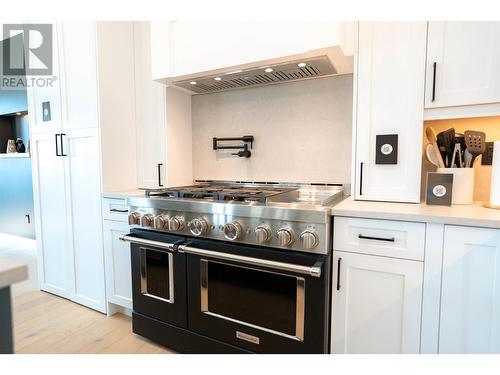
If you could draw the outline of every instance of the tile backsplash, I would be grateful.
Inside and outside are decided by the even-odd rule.
[[[437,133],[451,128],[455,128],[455,132],[462,133],[467,130],[471,130],[482,131],[486,133],[486,141],[495,141],[500,140],[500,116],[494,116],[490,117],[468,118],[460,119],[440,120],[426,121],[425,126],[432,126]],[[490,196],[491,176],[491,166],[485,166],[481,165],[481,158],[477,158],[474,164],[475,172],[475,183],[474,200],[479,201],[488,201]],[[427,162],[424,157],[424,171],[431,171],[433,168],[431,164]],[[427,143],[424,136],[424,147]],[[425,183],[425,177],[421,180]]]
[[[352,75],[325,78],[196,96],[192,96],[193,166],[193,179],[243,180],[248,181],[305,182],[334,182],[345,183],[350,182],[352,131]],[[255,140],[251,158],[247,159],[230,155],[230,150],[213,151],[212,146],[212,137],[240,137],[246,135],[253,135]]]

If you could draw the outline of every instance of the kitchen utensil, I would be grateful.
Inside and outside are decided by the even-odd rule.
[[[455,145],[455,131],[454,127],[442,132],[443,142],[443,144],[446,150],[446,166],[450,168],[452,167],[452,162]]]
[[[435,132],[433,128],[428,126],[425,131],[427,139],[428,139],[429,143],[431,143],[434,148],[438,161],[438,165],[442,168],[446,167],[442,158],[437,142],[437,137]]]
[[[439,168],[440,167],[439,162],[440,155],[438,153],[437,155],[433,145],[432,144],[428,144],[426,148],[426,156],[428,161],[434,165]]]
[[[446,165],[446,158],[447,154],[446,153],[446,149],[444,139],[444,132],[439,132],[441,133],[437,134],[437,142],[442,160]]]
[[[475,160],[477,156],[481,155],[485,152],[486,148],[486,135],[484,132],[476,131],[465,131],[464,135],[467,149],[472,156],[470,163],[470,167],[472,168]]]
[[[462,156],[461,147],[459,143],[455,143],[453,156],[452,159],[452,168],[456,167],[459,168],[463,168]],[[458,163],[456,163],[456,159],[458,155]]]
[[[455,143],[459,144],[460,145],[462,164],[464,161],[464,155],[466,148],[465,138],[463,134],[461,133],[456,133],[455,139]],[[462,168],[466,166],[463,163],[461,166]]]

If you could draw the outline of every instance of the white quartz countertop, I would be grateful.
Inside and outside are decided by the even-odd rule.
[[[341,216],[380,219],[431,223],[496,228],[500,228],[500,210],[486,208],[479,202],[469,205],[436,206],[428,205],[424,203],[416,204],[357,201],[348,198],[332,208],[332,216]]]
[[[138,189],[130,189],[132,190],[117,191],[113,191],[103,192],[102,195],[103,198],[122,199],[128,196],[144,196],[145,192],[144,190]]]
[[[0,256],[0,289],[7,287],[13,284],[28,279],[28,269],[27,264],[12,260],[8,258]]]

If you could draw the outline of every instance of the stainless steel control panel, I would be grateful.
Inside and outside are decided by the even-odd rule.
[[[216,213],[209,213],[189,212],[159,209],[151,207],[130,206],[129,211],[129,224],[133,227],[140,227],[145,229],[218,240],[277,248],[321,254],[327,254],[330,250],[330,239],[329,222],[323,223],[307,223],[307,222],[276,218],[271,219],[267,218],[249,217]]]

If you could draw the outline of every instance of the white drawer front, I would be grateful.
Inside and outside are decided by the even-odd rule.
[[[125,198],[103,198],[103,216],[104,220],[110,220],[124,222],[128,222],[128,208]]]
[[[425,237],[425,223],[420,223],[404,222],[384,220],[365,219],[344,217],[334,217],[334,250],[392,257],[397,258],[423,261],[424,257]]]

